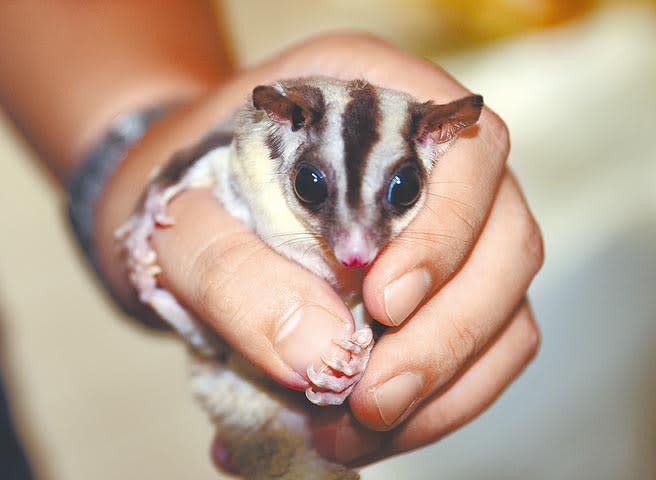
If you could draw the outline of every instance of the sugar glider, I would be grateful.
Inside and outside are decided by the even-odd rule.
[[[255,88],[247,102],[234,115],[229,128],[220,128],[204,137],[199,144],[175,155],[167,165],[155,172],[132,217],[117,233],[130,279],[142,301],[150,306],[185,339],[193,351],[192,388],[218,428],[218,436],[236,468],[248,479],[356,479],[359,474],[322,459],[311,446],[306,408],[300,408],[283,387],[275,384],[224,343],[157,283],[157,257],[148,240],[156,228],[173,228],[174,221],[167,213],[167,203],[185,189],[210,185],[226,210],[249,226],[273,248],[329,282],[352,309],[356,327],[350,336],[333,340],[344,350],[345,357],[325,358],[324,369],[308,369],[307,399],[318,405],[341,405],[362,376],[374,342],[370,318],[362,307],[361,282],[363,269],[372,263],[380,249],[408,225],[425,201],[429,175],[433,166],[459,132],[477,122],[483,105],[482,96],[472,95],[443,105],[418,101],[407,94],[373,86],[364,80],[342,81],[324,76],[286,80]]]

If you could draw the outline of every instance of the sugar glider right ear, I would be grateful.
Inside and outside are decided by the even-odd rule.
[[[419,105],[416,120],[417,122],[415,140],[421,143],[432,142],[436,144],[446,143],[454,139],[460,131],[476,123],[480,116],[483,105],[483,97],[479,95],[473,95],[442,105],[437,105],[430,102]]]
[[[279,123],[285,123],[289,124],[292,131],[296,131],[302,128],[305,128],[316,122],[323,115],[323,101],[320,105],[316,105],[316,99],[310,94],[302,89],[286,88],[288,89],[279,89],[273,86],[258,86],[253,91],[253,106],[258,110],[264,110],[272,121]]]

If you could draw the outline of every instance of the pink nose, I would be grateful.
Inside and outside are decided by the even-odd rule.
[[[369,235],[364,232],[362,228],[356,227],[341,236],[336,240],[333,251],[337,260],[346,267],[351,268],[365,268],[372,262],[376,255],[377,248]]]
[[[341,260],[342,265],[348,268],[365,268],[369,265],[369,261],[359,256],[354,256]]]

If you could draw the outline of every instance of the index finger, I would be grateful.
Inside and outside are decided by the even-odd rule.
[[[476,129],[461,136],[437,162],[429,178],[426,203],[411,224],[381,253],[365,279],[363,292],[367,308],[373,318],[388,325],[395,326],[400,324],[427,298],[431,297],[461,265],[472,249],[491,208],[493,199],[501,180],[509,149],[508,133],[503,122],[488,109],[484,109]]]

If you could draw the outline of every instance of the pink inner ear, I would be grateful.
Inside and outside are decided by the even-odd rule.
[[[430,138],[436,143],[445,143],[449,141],[455,137],[458,131],[450,121],[446,121],[433,131],[429,133]]]
[[[291,112],[291,107],[282,103],[281,105],[275,105],[271,108],[266,110],[267,114],[272,121],[279,123],[289,122],[292,116]]]
[[[462,130],[474,124],[478,121],[483,105],[483,98],[479,95],[472,95],[444,105],[436,105],[430,104],[420,121],[416,137],[418,141],[424,143],[429,140],[438,143],[445,143],[450,141]]]
[[[256,109],[266,109],[271,103],[276,101],[284,97],[280,92],[273,87],[268,85],[262,85],[254,88],[252,94],[253,100],[253,104]]]
[[[280,92],[272,86],[258,86],[253,91],[253,104],[256,109],[265,111],[271,120],[280,123],[291,122],[292,130],[295,131],[303,127],[307,122],[309,116],[309,112],[302,98],[290,93],[284,94]]]
[[[273,121],[289,121],[292,117],[292,112],[294,105],[292,101],[273,87],[269,86],[258,86],[253,91],[253,104],[256,109],[265,111]]]

